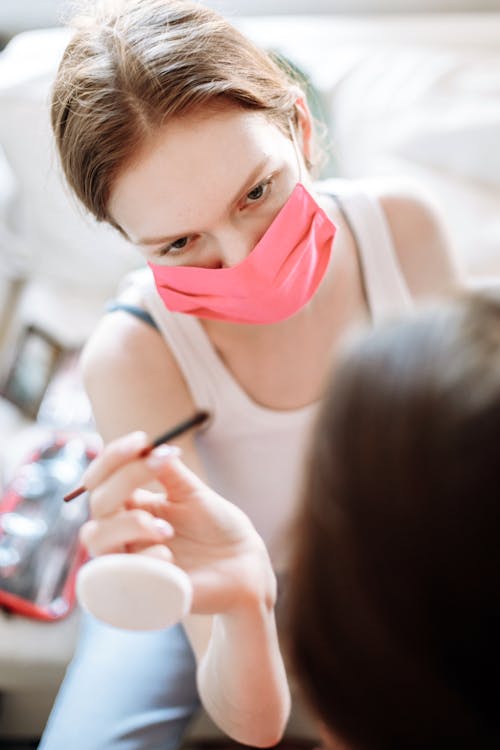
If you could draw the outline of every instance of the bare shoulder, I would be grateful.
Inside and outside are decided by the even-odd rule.
[[[131,430],[140,429],[154,435],[164,430],[166,426],[186,417],[193,409],[192,399],[176,361],[163,338],[153,327],[124,311],[116,311],[103,317],[84,348],[81,364],[85,386],[91,401],[98,430],[106,441]]]
[[[461,274],[442,220],[434,201],[425,193],[423,189],[408,182],[389,181],[374,188],[387,219],[403,274],[411,292],[415,297],[430,296],[448,292],[461,284]]]

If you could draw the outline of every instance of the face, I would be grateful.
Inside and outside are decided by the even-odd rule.
[[[208,268],[232,267],[242,261],[256,245],[288,198],[299,180],[305,181],[306,171],[293,142],[262,114],[227,106],[209,115],[192,114],[169,122],[139,154],[135,162],[118,177],[112,190],[109,208],[112,217],[148,260],[156,264],[197,266]]]

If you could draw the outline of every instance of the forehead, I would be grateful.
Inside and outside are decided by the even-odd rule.
[[[258,163],[269,156],[276,162],[293,154],[293,144],[263,113],[228,107],[209,114],[193,114],[170,121],[138,152],[135,161],[118,176],[112,189],[109,206],[112,217],[126,232],[133,242],[137,237],[169,235],[170,228],[203,226],[227,205]]]

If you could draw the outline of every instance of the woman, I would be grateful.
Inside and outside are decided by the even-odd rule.
[[[111,4],[81,24],[62,61],[53,92],[52,119],[57,146],[68,182],[85,206],[98,220],[107,221],[138,246],[153,272],[129,286],[92,336],[82,361],[97,425],[106,442],[138,428],[153,436],[188,416],[196,406],[212,414],[208,428],[181,442],[185,462],[217,491],[239,503],[265,540],[278,573],[284,568],[283,529],[294,510],[307,438],[331,354],[343,332],[350,326],[411,307],[413,297],[437,294],[456,282],[456,272],[438,221],[425,202],[396,191],[365,193],[354,185],[337,196],[341,184],[314,184],[309,169],[315,155],[312,122],[303,91],[274,62],[211,10],[184,2],[147,0]],[[84,748],[175,747],[197,704],[195,662],[180,627],[132,640],[89,622],[57,705],[43,747],[52,750],[81,735]],[[118,516],[107,551],[142,538],[140,529],[131,529],[133,516]],[[185,628],[200,665],[208,637],[187,621]],[[106,696],[95,715],[95,659],[105,660],[101,688]],[[245,738],[253,744],[269,740],[253,736]]]
[[[498,501],[498,446],[500,442],[500,296],[478,296],[459,298],[402,322],[388,324],[349,345],[326,396],[313,441],[303,502],[297,521],[294,560],[290,570],[289,651],[302,687],[325,729],[326,744],[376,750],[463,748],[493,749],[500,746],[500,723],[498,710],[500,607],[498,592],[500,580],[500,507]]]

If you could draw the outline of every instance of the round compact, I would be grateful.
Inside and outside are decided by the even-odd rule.
[[[186,573],[173,564],[140,554],[111,554],[93,559],[83,566],[78,572],[76,589],[78,600],[84,609],[101,621],[118,628],[129,630],[154,630],[166,628],[180,621],[190,611],[192,600],[192,588],[190,580]]]

